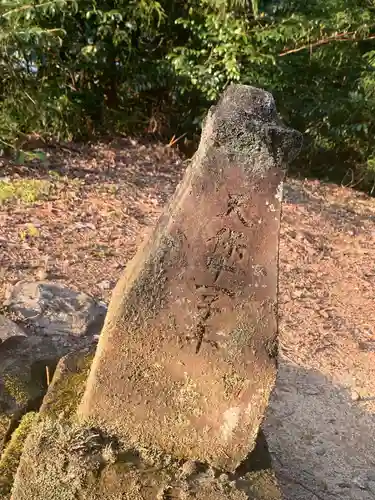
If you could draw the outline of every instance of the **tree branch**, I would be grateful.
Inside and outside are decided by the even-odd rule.
[[[371,35],[367,37],[363,38],[356,38],[355,32],[348,32],[346,33],[336,34],[336,35],[323,39],[317,41],[310,44],[307,44],[293,49],[289,49],[279,53],[280,58],[281,57],[307,49],[310,49],[324,45],[334,42],[345,42],[350,41],[355,42],[367,40],[375,39],[375,35]]]

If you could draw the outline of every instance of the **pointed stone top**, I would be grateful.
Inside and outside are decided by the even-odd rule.
[[[297,131],[286,127],[282,122],[277,113],[276,106],[273,96],[267,91],[250,86],[237,84],[231,84],[223,94],[217,105],[211,107],[204,124],[201,142],[201,146],[205,149],[208,144],[223,148],[231,156],[244,161],[247,157],[253,168],[248,169],[253,173],[263,174],[273,167],[284,167],[298,155],[302,145],[302,135]],[[268,161],[264,161],[266,155]],[[263,160],[259,161],[261,155]]]
[[[218,103],[215,107],[219,113],[225,115],[226,113],[230,114],[239,113],[236,117],[240,118],[241,113],[248,118],[251,117],[252,119],[257,118],[262,121],[266,122],[275,121],[277,118],[276,104],[272,94],[264,90],[250,86],[238,84],[230,84],[221,97]]]

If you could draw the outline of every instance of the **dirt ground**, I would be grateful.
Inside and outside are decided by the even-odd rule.
[[[343,500],[362,500],[375,498],[375,341],[375,200],[350,190],[314,182],[289,181],[285,189],[280,254],[280,331],[281,351],[278,381],[265,426],[265,430],[275,459],[275,467],[283,483],[286,498],[292,500],[328,500],[333,498]]]
[[[280,363],[278,380],[264,427],[286,500],[362,500],[375,498],[375,323],[375,200],[351,190],[312,181],[288,180],[285,187],[280,254]],[[49,150],[46,161],[22,167],[0,161],[0,302],[5,299],[11,286],[20,279],[53,279],[88,293],[105,302],[109,301],[111,291],[127,261],[134,253],[144,234],[153,227],[163,206],[173,192],[184,171],[185,163],[174,150],[160,144],[145,144],[125,138],[86,146],[75,145]]]

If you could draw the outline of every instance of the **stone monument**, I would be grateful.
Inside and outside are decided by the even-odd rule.
[[[115,288],[79,412],[80,421],[88,420],[124,442],[148,448],[156,448],[179,459],[197,460],[232,472],[254,447],[276,377],[278,246],[283,177],[287,165],[298,153],[302,140],[299,133],[284,126],[278,118],[274,100],[270,93],[249,86],[230,85],[224,93],[218,104],[210,109],[204,124],[200,145],[172,199],[160,219],[153,233],[138,251]]]

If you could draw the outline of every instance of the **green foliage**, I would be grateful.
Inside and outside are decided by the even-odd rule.
[[[163,64],[158,65],[158,49],[155,37],[165,15],[159,3],[153,0],[111,1],[97,2],[93,0],[62,0],[40,1],[30,4],[25,0],[13,0],[8,3],[0,4],[0,27],[2,31],[0,38],[0,64],[4,75],[0,88],[2,94],[0,120],[0,136],[6,142],[11,141],[18,132],[43,134],[46,138],[68,139],[78,135],[86,135],[96,129],[105,129],[123,113],[133,106],[139,92],[145,89],[152,89]]]
[[[13,145],[23,135],[35,133],[46,139],[69,139],[103,132],[161,130],[160,123],[165,118],[164,130],[179,134],[197,129],[207,108],[230,82],[243,82],[268,89],[275,95],[280,113],[288,123],[306,133],[305,150],[300,162],[319,175],[335,175],[341,179],[349,170],[354,172],[353,183],[361,182],[372,188],[375,177],[374,113],[375,109],[375,7],[370,0],[208,0],[38,0],[31,4],[24,0],[3,0],[0,5],[0,142]],[[150,117],[157,125],[148,127]]]
[[[259,86],[270,90],[276,98],[279,110],[286,121],[306,134],[305,151],[300,160],[311,170],[321,176],[336,175],[340,180],[349,168],[356,170],[356,182],[363,181],[372,186],[375,179],[373,164],[375,153],[374,133],[375,129],[375,55],[375,8],[362,1],[322,1],[306,2],[296,1],[264,1],[250,13],[247,5],[241,5],[243,10],[223,9],[221,2],[207,2],[204,10],[200,4],[191,2],[188,15],[175,21],[188,32],[188,42],[174,48],[168,55],[177,74],[183,79],[185,89],[197,89],[205,95],[208,101],[216,100],[223,88],[230,82],[240,82]]]

